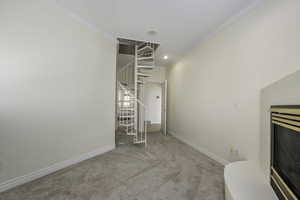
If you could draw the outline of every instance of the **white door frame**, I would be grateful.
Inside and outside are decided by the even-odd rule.
[[[166,79],[162,84],[161,82],[162,88],[162,94],[163,92],[162,97],[165,98],[161,100],[163,100],[162,105],[162,119],[161,121],[165,123],[161,123],[161,128],[164,135],[167,135],[167,102],[168,92],[167,94],[168,88],[168,83]]]
[[[156,84],[160,84],[162,89],[161,100],[161,132],[163,135],[167,135],[167,92],[168,84],[167,80],[162,81],[164,82],[152,81],[147,81],[146,80],[145,85],[151,83],[149,84],[153,83]],[[149,110],[148,111],[149,113]]]

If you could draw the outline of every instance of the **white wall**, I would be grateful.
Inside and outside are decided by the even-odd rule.
[[[163,66],[156,66],[151,70],[145,70],[146,73],[151,75],[151,77],[147,78],[147,82],[152,82],[161,83],[165,81],[166,79],[166,68]]]
[[[270,127],[270,105],[300,105],[300,71],[295,73],[286,77],[275,83],[268,86],[261,91],[261,124],[260,128],[261,128],[261,158],[261,164],[263,168],[267,178],[268,178],[270,166],[270,132],[271,134]]]
[[[144,102],[147,109],[146,116],[146,120],[151,122],[152,123],[160,124],[161,122],[161,102],[162,92],[162,88],[160,83],[148,83],[146,84],[145,85],[145,91]],[[157,97],[157,96],[159,96],[158,100]]]
[[[282,1],[278,0],[268,0],[233,24],[228,26],[200,44],[172,67],[168,69],[169,91],[168,106],[168,129],[181,139],[202,150],[224,163],[230,159],[230,148],[238,149],[242,158],[259,161],[260,135],[260,111],[260,89],[279,79],[300,69],[300,60],[299,56],[300,46],[300,28],[299,24],[300,14],[300,2],[293,0]]]
[[[1,97],[0,104],[0,183],[19,176],[27,174],[54,164],[100,148],[114,147],[114,117],[116,42],[108,39],[100,33],[77,21],[53,3],[42,0],[28,0],[24,1],[12,0],[1,0],[0,5],[0,90]]]

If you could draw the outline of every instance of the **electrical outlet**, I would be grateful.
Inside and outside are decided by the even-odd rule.
[[[230,147],[230,153],[231,155],[234,151],[234,148],[232,147]]]
[[[230,154],[229,152],[230,156],[229,154],[230,158],[230,161],[236,161],[240,160],[239,150],[236,148],[232,146],[230,148]]]

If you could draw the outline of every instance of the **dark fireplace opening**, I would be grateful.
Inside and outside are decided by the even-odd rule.
[[[300,106],[272,106],[271,109],[271,145],[272,143],[271,152],[271,184],[275,192],[280,199],[296,200],[300,199]]]
[[[280,126],[275,124],[274,130],[275,128],[274,145],[274,154],[273,167],[278,173],[285,182],[296,195],[298,197],[300,197],[300,133]]]

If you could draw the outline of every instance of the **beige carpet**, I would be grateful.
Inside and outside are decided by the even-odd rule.
[[[149,134],[149,143],[146,149],[142,146],[128,145],[122,145],[113,151],[107,153],[73,166],[37,180],[1,194],[0,195],[0,200],[224,200],[223,166],[214,161],[171,136],[163,136],[158,133],[154,134]]]

